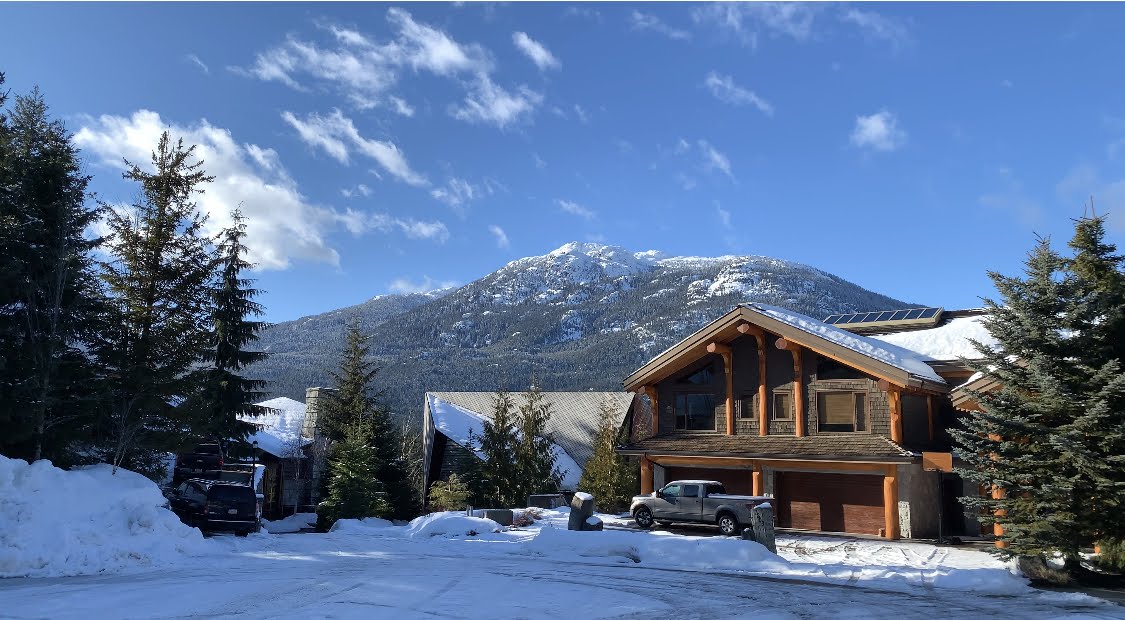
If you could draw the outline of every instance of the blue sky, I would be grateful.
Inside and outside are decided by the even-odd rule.
[[[1088,195],[1110,216],[1111,241],[1125,243],[1125,83],[1118,66],[1125,55],[1125,5],[1017,4],[615,4],[6,4],[0,5],[0,66],[15,94],[39,85],[53,111],[74,132],[102,200],[127,203],[137,192],[119,179],[121,157],[143,162],[165,127],[199,145],[208,171],[217,177],[201,201],[218,227],[239,202],[250,219],[250,239],[269,320],[281,321],[363,301],[373,295],[470,282],[516,258],[545,253],[569,241],[595,241],[676,255],[760,254],[810,264],[891,296],[928,305],[965,308],[994,293],[984,271],[1016,273],[1037,232],[1063,244]]]

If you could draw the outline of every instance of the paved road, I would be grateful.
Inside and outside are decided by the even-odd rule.
[[[947,618],[1125,618],[1123,608],[1106,605],[1091,606],[1089,600],[1056,595],[992,596],[922,587],[894,590],[647,567],[622,559],[621,565],[506,554],[461,555],[457,547],[409,540],[376,540],[360,548],[352,544],[344,549],[318,534],[219,540],[220,553],[190,560],[185,567],[134,574],[62,578],[0,580],[0,617],[17,619],[184,618],[385,618],[675,618],[685,620],[723,618],[783,619],[892,617],[896,620]]]

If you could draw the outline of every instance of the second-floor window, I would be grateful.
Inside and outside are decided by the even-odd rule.
[[[715,431],[715,400],[713,394],[697,393],[680,393],[675,396],[675,429],[693,431]]]
[[[818,432],[867,432],[867,396],[865,392],[840,391],[819,391],[817,395],[818,423]]]

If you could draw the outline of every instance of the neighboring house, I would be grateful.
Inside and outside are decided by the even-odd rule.
[[[991,342],[979,319],[982,311],[944,311],[938,308],[835,315],[822,321],[769,305],[740,305],[643,365],[625,380],[624,389],[648,396],[649,407],[634,407],[630,441],[618,451],[641,458],[641,491],[647,493],[674,479],[716,479],[733,492],[773,496],[780,527],[910,538],[937,537],[940,517],[945,534],[978,534],[975,518],[966,518],[956,498],[978,490],[953,474],[925,470],[923,452],[941,462],[951,459],[951,440],[947,430],[956,420],[949,392],[972,374],[957,358],[976,356],[967,338]]]
[[[313,442],[311,437],[305,437],[302,432],[306,425],[307,405],[284,396],[255,404],[270,410],[258,416],[242,416],[243,420],[256,426],[257,430],[244,440],[248,443],[257,443],[257,460],[266,467],[261,490],[264,496],[263,514],[267,519],[276,520],[295,511],[307,511],[310,504],[311,470],[309,447]]]
[[[493,414],[495,393],[490,392],[426,392],[423,413],[423,469],[426,492],[434,481],[447,479],[450,473],[464,472],[466,460],[481,458],[469,435],[480,437],[485,420],[490,420]],[[635,403],[634,394],[627,392],[543,392],[544,400],[549,405],[551,414],[546,429],[553,441],[557,467],[563,475],[562,490],[576,490],[582,469],[593,453],[593,444],[600,422],[603,403],[608,404],[619,427]],[[527,401],[523,393],[511,393],[516,410]]]

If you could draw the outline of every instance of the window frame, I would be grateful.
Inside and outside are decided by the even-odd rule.
[[[795,421],[795,412],[793,394],[792,390],[774,390],[771,394],[770,421],[782,421],[791,422]],[[786,413],[786,417],[779,417],[777,413],[777,398],[784,395],[788,400],[788,405]]]
[[[755,393],[745,393],[737,398],[735,404],[738,410],[736,418],[739,420],[757,420],[757,409],[754,405],[754,400],[757,394]]]
[[[676,390],[672,396],[672,405],[673,431],[684,433],[713,433],[717,432],[718,417],[715,412],[718,399],[713,391],[703,390]],[[684,415],[684,427],[679,427],[680,413],[680,398],[689,396],[705,396],[711,398],[711,405],[710,410],[712,423],[710,428],[698,429],[689,429],[688,426],[686,412]]]
[[[815,404],[816,408],[817,434],[871,434],[871,418],[870,395],[868,391],[840,388],[816,389]],[[821,394],[840,394],[851,394],[853,398],[852,415],[852,430],[826,429],[822,428],[827,424],[822,419]],[[857,409],[856,404],[862,398],[864,421],[864,430],[856,430]]]

